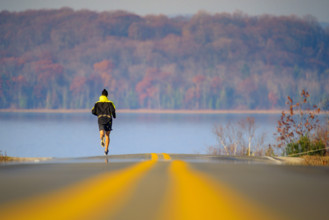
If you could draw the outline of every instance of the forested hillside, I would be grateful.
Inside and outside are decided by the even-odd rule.
[[[11,12],[1,11],[0,16],[0,108],[91,108],[103,88],[107,88],[117,107],[123,109],[149,108],[158,109],[275,109],[284,108],[286,96],[299,97],[298,92],[306,88],[311,94],[310,101],[328,108],[329,92],[329,29],[324,29],[313,17],[278,17],[266,15],[254,17],[240,13],[230,14],[210,14],[200,12],[190,17],[168,17],[161,15],[140,16],[122,11],[105,12],[99,13],[85,10],[77,11],[67,8],[57,10],[43,10],[19,12]]]

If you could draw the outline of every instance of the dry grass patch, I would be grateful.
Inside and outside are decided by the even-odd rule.
[[[2,154],[1,150],[0,153],[0,162],[12,161],[13,160],[12,157],[7,156],[6,154]]]
[[[329,166],[329,156],[310,156],[309,155],[301,157],[304,159],[304,163],[305,165],[316,166]]]

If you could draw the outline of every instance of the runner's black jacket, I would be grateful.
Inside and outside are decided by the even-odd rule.
[[[102,95],[102,96],[99,97],[99,101],[95,103],[94,107],[92,109],[92,114],[98,116],[98,123],[101,124],[108,124],[106,123],[112,122],[112,117],[116,119],[115,106],[112,101],[108,100],[108,98],[107,97]]]

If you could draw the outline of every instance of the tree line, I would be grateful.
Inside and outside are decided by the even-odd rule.
[[[68,7],[56,10],[32,10],[21,12],[1,11],[0,19],[0,108],[62,108],[66,109],[83,108],[90,108],[98,98],[100,91],[104,88],[108,89],[110,98],[119,108],[134,109],[142,108],[163,109],[279,109],[284,108],[287,95],[293,97],[306,87],[312,96],[309,101],[328,110],[329,96],[329,29],[321,26],[313,17],[277,16],[266,15],[258,16],[249,16],[239,12],[231,14],[227,13],[210,14],[202,11],[190,16],[169,17],[162,15],[153,15],[141,16],[124,11],[95,12],[87,10],[74,11]]]

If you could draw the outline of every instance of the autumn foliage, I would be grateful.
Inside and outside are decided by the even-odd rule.
[[[329,30],[324,28],[312,17],[301,18],[293,16],[274,17],[269,15],[251,16],[240,13],[229,14],[225,13],[211,14],[200,12],[192,16],[183,16],[169,17],[161,15],[140,16],[132,13],[121,11],[103,12],[99,13],[87,10],[75,11],[69,8],[64,8],[57,10],[33,10],[21,12],[0,11],[0,108],[90,108],[103,88],[107,88],[111,98],[119,108],[193,109],[284,109],[286,94],[296,100],[295,92],[307,88],[312,95],[309,99],[318,105],[329,102]]]
[[[320,108],[316,105],[310,106],[308,100],[310,96],[309,91],[302,90],[299,102],[294,102],[292,98],[288,96],[287,99],[287,104],[289,107],[289,112],[282,112],[280,120],[278,121],[277,132],[275,135],[277,136],[278,146],[280,148],[284,147],[287,155],[292,155],[296,156],[305,152],[309,152],[311,154],[317,154],[324,155],[326,152],[325,147],[325,143],[320,137],[318,132],[322,125],[320,123],[319,118]]]

